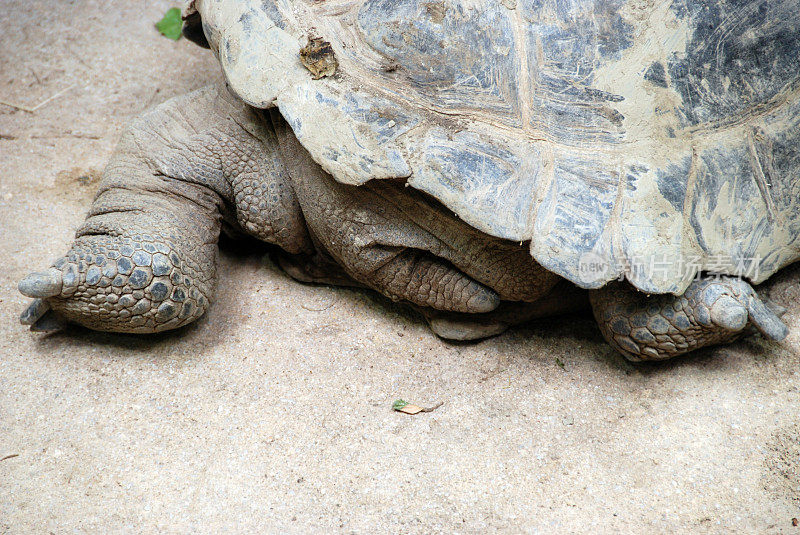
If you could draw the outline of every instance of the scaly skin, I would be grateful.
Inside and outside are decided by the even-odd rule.
[[[693,281],[682,296],[667,295],[648,296],[623,283],[612,283],[597,291],[590,292],[590,299],[596,319],[606,340],[630,360],[662,360],[674,357],[705,346],[728,343],[747,333],[749,327],[755,327],[769,337],[780,340],[788,334],[786,328],[774,313],[761,302],[752,287],[740,278],[712,276]]]
[[[286,175],[274,153],[275,143],[261,116],[232,97],[226,89],[209,87],[166,103],[140,117],[128,128],[107,168],[92,207],[69,252],[54,263],[45,276],[52,280],[49,288],[39,288],[42,277],[27,277],[20,285],[21,292],[44,300],[59,318],[98,330],[120,332],[147,333],[174,329],[194,321],[206,311],[213,296],[216,279],[217,243],[223,221],[293,253],[312,251],[301,212]],[[36,302],[34,314],[24,314],[23,321],[32,324],[46,307]]]
[[[44,272],[31,274],[20,283],[20,292],[36,299],[21,316],[21,322],[48,329],[53,318],[105,331],[148,333],[178,328],[203,316],[213,298],[220,230],[227,227],[233,235],[245,233],[284,249],[281,265],[299,280],[363,286],[374,289],[395,300],[407,302],[421,310],[437,334],[446,338],[469,339],[494,335],[524,320],[586,308],[586,295],[532,261],[525,246],[484,235],[461,221],[435,201],[398,183],[383,181],[356,187],[339,184],[311,159],[277,111],[252,110],[222,87],[209,87],[167,102],[136,120],[125,133],[106,171],[95,201],[69,252]],[[589,295],[602,332],[611,344],[632,360],[668,358],[701,346],[734,340],[751,322],[772,337],[785,336],[785,329],[743,281],[724,279],[713,284],[694,283],[684,295],[647,298],[627,285],[610,285]]]

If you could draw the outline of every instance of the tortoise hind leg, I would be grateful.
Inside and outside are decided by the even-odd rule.
[[[647,296],[626,283],[611,283],[598,290],[590,292],[590,299],[595,317],[606,340],[629,360],[661,360],[671,358],[705,346],[728,343],[748,333],[751,325],[770,338],[781,341],[789,332],[774,310],[765,304],[750,285],[741,279],[729,277],[710,277],[694,281],[680,297],[668,294]]]

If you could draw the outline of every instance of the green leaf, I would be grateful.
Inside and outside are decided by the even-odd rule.
[[[181,12],[179,8],[174,7],[168,10],[160,21],[155,24],[156,27],[161,34],[170,39],[177,41],[182,35],[181,31],[182,27]]]
[[[563,361],[560,358],[556,357],[555,360],[556,363],[560,368],[565,369],[565,365]]]
[[[393,402],[392,409],[396,411],[398,411],[402,409],[409,403],[401,399],[398,399]]]

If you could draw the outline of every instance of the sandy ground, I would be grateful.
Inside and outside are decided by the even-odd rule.
[[[790,520],[800,516],[800,408],[800,308],[796,277],[778,286],[775,297],[788,307],[793,334],[782,347],[753,338],[664,365],[629,365],[613,353],[588,317],[541,322],[474,345],[452,345],[435,338],[417,316],[370,293],[299,285],[282,274],[262,251],[223,250],[219,297],[206,319],[178,333],[147,337],[99,334],[75,328],[54,336],[33,335],[15,321],[27,301],[14,290],[18,279],[64,252],[92,197],[96,180],[127,119],[158,102],[204,85],[219,75],[211,54],[183,40],[176,43],[159,36],[151,26],[170,5],[164,2],[6,0],[0,13],[0,98],[30,107],[66,89],[62,95],[31,113],[0,105],[0,237],[0,345],[0,533],[265,531],[272,532],[443,533],[687,532],[800,533]],[[390,410],[397,397],[428,406],[444,401],[437,411],[410,417]]]

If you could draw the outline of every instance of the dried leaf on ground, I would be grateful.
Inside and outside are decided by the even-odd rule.
[[[422,407],[417,405],[411,404],[401,399],[399,399],[394,402],[392,406],[393,410],[407,414],[413,415],[422,412],[432,412],[442,406],[444,402],[440,402],[432,407]]]

